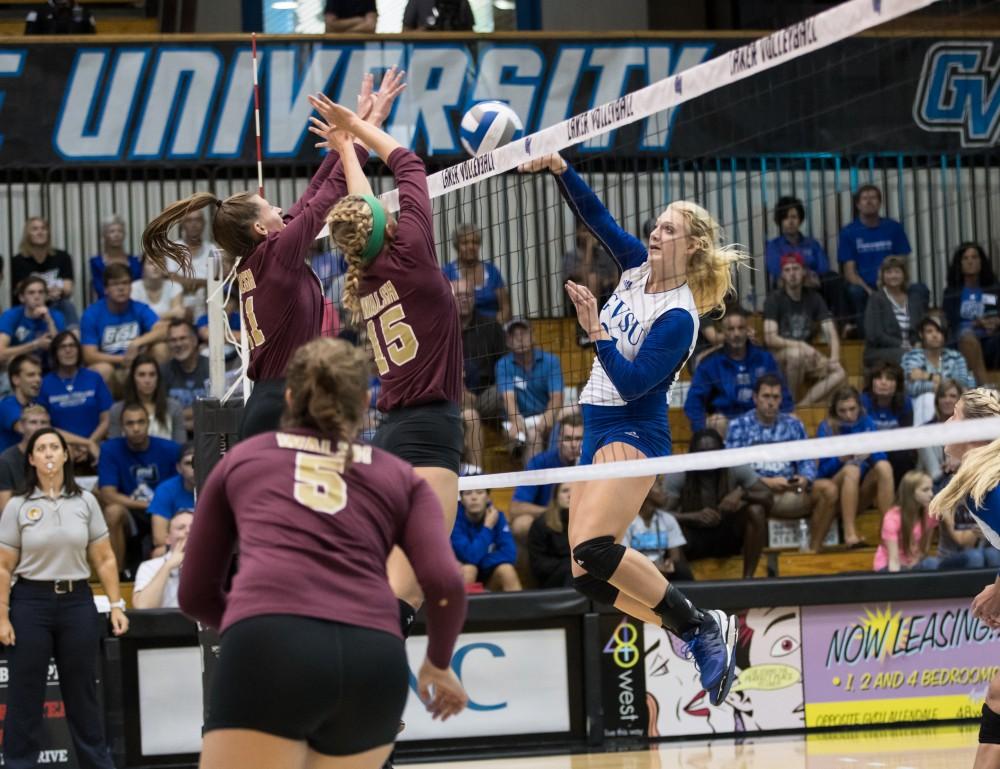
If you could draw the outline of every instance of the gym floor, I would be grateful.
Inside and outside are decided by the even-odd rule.
[[[953,769],[972,765],[977,745],[978,723],[968,725],[925,728],[886,729],[871,731],[842,731],[817,734],[774,737],[748,737],[737,743],[731,740],[697,741],[661,743],[646,750],[475,761],[462,761],[462,769],[868,769]],[[454,769],[455,763],[419,764],[420,769]]]

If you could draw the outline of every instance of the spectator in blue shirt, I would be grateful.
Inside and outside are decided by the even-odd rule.
[[[574,411],[564,415],[559,421],[559,440],[557,446],[535,455],[526,465],[526,470],[551,469],[576,465],[579,459],[583,440],[583,420],[580,414]],[[520,544],[526,544],[528,535],[534,521],[537,517],[544,514],[557,484],[541,484],[515,487],[511,504],[511,518],[510,525],[516,540]]]
[[[798,255],[805,269],[804,287],[818,291],[837,320],[847,315],[846,288],[842,275],[830,268],[828,256],[819,241],[803,234],[800,229],[806,218],[805,206],[800,199],[784,195],[778,201],[774,211],[774,220],[781,234],[765,243],[765,265],[770,289],[778,288],[781,282],[782,258],[791,255]]]
[[[1000,368],[1000,291],[989,256],[979,243],[967,242],[961,244],[954,253],[949,267],[942,305],[950,331],[948,343],[956,346],[965,358],[977,382],[988,382],[987,370]]]
[[[475,288],[475,305],[476,313],[494,318],[501,323],[507,323],[511,318],[510,300],[503,278],[499,270],[490,263],[481,259],[481,237],[478,227],[472,224],[460,223],[452,234],[452,242],[457,254],[457,259],[444,266],[444,273],[450,282],[462,279],[469,280]]]
[[[522,587],[515,568],[517,550],[515,542],[505,517],[493,504],[489,497],[488,490],[469,490],[461,492],[461,506],[451,536],[451,542],[466,584],[481,583],[487,590],[507,592],[520,591]]]
[[[914,403],[906,393],[903,369],[896,364],[885,362],[868,371],[865,377],[864,388],[861,394],[861,408],[874,424],[877,430],[893,429],[913,426],[915,422]],[[917,451],[912,449],[903,449],[886,453],[893,472],[893,479],[902,479],[906,473],[916,468],[918,457]],[[930,407],[933,414],[933,393]],[[950,351],[960,358],[958,352]]]
[[[150,516],[153,549],[150,556],[156,557],[165,553],[170,521],[177,514],[185,511],[193,513],[195,508],[195,498],[194,443],[187,442],[182,445],[176,468],[178,474],[160,483],[156,488],[147,510]]]
[[[0,364],[6,363],[21,354],[30,353],[38,357],[46,366],[46,354],[50,343],[57,333],[65,329],[66,325],[62,313],[58,310],[49,308],[46,303],[47,288],[44,278],[36,274],[23,279],[17,290],[21,303],[0,314]]]
[[[881,516],[892,506],[894,495],[893,471],[885,452],[873,452],[830,457],[819,460],[818,477],[832,480],[839,490],[840,508],[846,546],[853,548],[866,546],[855,528],[858,512],[865,509],[875,500]],[[837,391],[832,398],[828,418],[819,425],[817,437],[858,434],[877,431],[876,423],[863,411],[860,395],[855,387],[847,386]],[[859,446],[864,447],[863,441],[859,440]]]
[[[109,439],[103,444],[98,465],[98,487],[115,554],[120,566],[125,564],[126,529],[128,516],[136,523],[140,536],[150,532],[148,507],[158,485],[176,474],[180,448],[176,442],[149,436],[149,419],[145,407],[140,404],[127,404],[122,413],[123,437]]]
[[[705,357],[696,370],[684,406],[684,410],[694,432],[709,427],[724,437],[730,419],[741,415],[753,408],[753,393],[755,382],[764,374],[773,374],[779,377],[782,389],[781,411],[791,412],[795,404],[774,358],[768,351],[748,342],[749,327],[746,311],[739,307],[729,308],[720,322],[723,338],[723,348]]]
[[[36,402],[41,387],[42,371],[39,361],[30,354],[21,354],[11,361],[8,371],[13,392],[0,401],[0,452],[15,445],[21,440],[20,427],[21,412],[24,407]]]
[[[810,549],[814,552],[818,551],[836,514],[837,489],[831,480],[817,479],[817,464],[815,460],[781,461],[758,461],[751,465],[761,480],[772,492],[773,502],[768,514],[772,517],[786,520],[810,517]],[[725,442],[726,448],[740,448],[808,439],[802,421],[793,415],[781,412],[783,382],[774,374],[765,374],[755,381],[753,396],[754,408],[730,422]]]
[[[523,450],[525,459],[529,459],[542,449],[546,436],[563,404],[563,379],[559,357],[533,347],[530,323],[524,319],[515,319],[505,325],[507,344],[510,352],[500,358],[496,366],[496,386],[506,412],[504,428],[509,440],[518,449]]]
[[[81,323],[81,337],[85,363],[100,374],[107,383],[117,374],[121,378],[133,359],[141,352],[149,351],[161,362],[166,360],[168,353],[163,342],[166,336],[166,326],[149,306],[131,299],[132,280],[125,265],[111,263],[104,272],[106,279],[106,296],[88,307],[84,312]]]
[[[120,264],[127,268],[130,282],[142,279],[142,263],[139,257],[128,253],[125,248],[125,222],[119,215],[113,214],[101,222],[102,252],[90,258],[89,262],[91,277],[91,292],[94,300],[98,301],[104,298],[108,278],[105,271],[113,264]]]
[[[42,381],[38,400],[47,410],[51,418],[51,424],[61,432],[69,443],[74,462],[78,465],[86,460],[86,452],[81,453],[77,440],[99,445],[108,434],[109,422],[109,410],[112,404],[112,396],[102,377],[95,371],[82,367],[82,346],[73,332],[65,331],[56,335],[49,348],[49,357],[53,364],[53,369]],[[95,459],[100,452],[91,452]]]
[[[859,187],[853,196],[853,202],[856,218],[840,230],[838,248],[838,259],[843,271],[852,305],[852,323],[860,325],[869,296],[879,289],[878,282],[882,262],[889,256],[907,257],[911,252],[911,247],[902,225],[897,221],[887,217],[881,217],[882,192],[876,185],[866,184]],[[929,293],[925,285],[915,283],[910,288],[913,293],[922,297],[925,307]]]

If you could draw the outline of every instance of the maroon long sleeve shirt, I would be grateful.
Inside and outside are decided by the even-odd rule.
[[[254,381],[282,378],[292,356],[298,347],[321,334],[325,302],[320,283],[307,261],[312,243],[325,224],[325,218],[335,203],[346,194],[346,183],[339,157],[336,153],[329,153],[312,179],[306,191],[284,216],[285,228],[266,237],[240,265],[237,271],[245,326],[250,352],[248,375]],[[367,151],[355,144],[355,149],[362,164],[367,160]]]
[[[373,340],[376,366],[382,384],[377,406],[383,412],[399,408],[443,401],[459,403],[461,399],[463,362],[461,328],[457,307],[450,285],[439,267],[434,243],[432,207],[427,187],[425,166],[418,156],[404,148],[396,148],[386,160],[395,177],[399,191],[398,227],[392,241],[365,270],[359,288],[363,320],[367,327],[369,340]]]
[[[193,526],[188,539],[179,590],[181,610],[203,624],[222,630],[243,619],[266,614],[289,614],[335,621],[400,635],[398,603],[387,582],[385,563],[392,546],[399,544],[409,559],[426,597],[429,660],[440,669],[447,666],[465,617],[466,599],[462,579],[444,527],[441,506],[429,485],[406,463],[377,448],[354,445],[352,462],[344,469],[345,448],[337,449],[317,432],[299,429],[261,434],[236,445],[211,472],[198,499]],[[223,589],[234,547],[238,543],[241,563],[228,594]]]

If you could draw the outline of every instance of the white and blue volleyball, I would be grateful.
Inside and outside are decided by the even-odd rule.
[[[484,101],[473,105],[463,116],[460,127],[460,138],[462,146],[471,155],[475,156],[488,152],[523,136],[523,125],[517,113],[506,103],[497,101]]]

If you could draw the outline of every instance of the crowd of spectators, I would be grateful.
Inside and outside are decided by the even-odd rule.
[[[89,273],[81,292],[71,255],[53,245],[48,220],[34,215],[25,222],[17,254],[10,259],[11,305],[0,316],[0,498],[9,498],[24,481],[24,450],[33,432],[43,427],[55,427],[69,446],[78,477],[95,490],[107,522],[116,559],[126,578],[134,576],[140,561],[149,556],[159,557],[186,537],[186,525],[174,531],[170,523],[177,513],[194,510],[193,450],[182,450],[193,434],[193,403],[207,392],[208,361],[194,322],[205,322],[205,275],[213,244],[205,237],[205,219],[201,213],[186,217],[178,235],[196,256],[192,275],[165,275],[128,251],[124,220],[115,215],[101,221],[101,250],[86,262]],[[157,600],[173,601],[170,579],[163,584],[150,573]],[[80,306],[73,298],[82,295],[91,299]],[[166,562],[176,569],[176,551]]]
[[[836,269],[819,241],[802,232],[807,210],[802,200],[781,197],[773,216],[780,233],[765,246],[768,291],[759,327],[751,312],[734,303],[721,318],[705,318],[682,407],[692,431],[691,452],[754,446],[810,438],[795,409],[821,407],[827,412],[815,435],[847,435],[948,419],[960,392],[989,380],[989,371],[1000,363],[999,289],[989,257],[979,244],[962,243],[951,258],[946,290],[936,303],[925,286],[908,279],[909,241],[900,223],[881,215],[881,191],[866,184],[854,196],[856,218],[840,232]],[[18,253],[10,260],[11,307],[0,315],[0,451],[0,495],[16,487],[18,454],[34,429],[51,424],[66,438],[80,472],[93,474],[117,556],[130,576],[143,558],[161,559],[145,572],[169,575],[180,564],[186,527],[172,531],[175,515],[193,507],[193,454],[180,448],[193,434],[193,403],[207,392],[205,280],[212,246],[202,214],[187,216],[178,235],[195,257],[191,275],[164,275],[129,251],[124,220],[114,215],[102,221],[100,250],[86,261],[90,273],[81,292],[71,256],[53,245],[48,222],[39,216],[26,220]],[[888,511],[898,508],[902,480],[918,469],[938,489],[954,469],[938,447],[921,450],[831,457],[817,461],[777,461],[660,478],[627,538],[677,579],[690,576],[690,560],[742,555],[744,577],[757,574],[771,520],[806,522],[805,550],[821,550],[836,522],[841,543],[849,547],[876,546],[857,531],[857,517],[873,504],[895,532]],[[579,457],[584,428],[558,356],[540,346],[529,318],[515,316],[499,259],[484,249],[483,232],[473,223],[458,223],[450,233],[443,271],[452,283],[463,328],[466,444],[465,472],[482,472],[484,452],[499,439],[513,465],[531,470],[571,467]],[[463,494],[453,541],[470,583],[501,590],[519,590],[524,574],[542,585],[566,584],[568,486],[539,485],[516,488],[508,512],[495,508],[487,491]],[[577,226],[561,264],[564,277],[585,284],[602,300],[613,292],[617,271],[609,255],[588,230]],[[338,254],[317,249],[311,261],[335,310],[343,287],[344,265]],[[845,337],[863,343],[864,383],[851,387],[843,355]],[[887,569],[917,567],[887,550]],[[959,529],[937,534],[960,544],[968,537]],[[155,593],[170,597],[169,580],[155,579]],[[228,307],[230,328],[239,328],[238,306]],[[919,560],[919,564],[952,566],[957,559]],[[73,300],[82,293],[92,300],[80,307]]]

